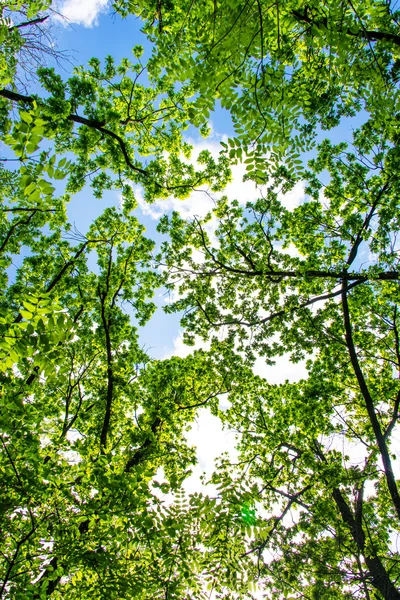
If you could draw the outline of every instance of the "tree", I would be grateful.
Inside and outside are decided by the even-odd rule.
[[[220,483],[222,498],[229,497],[236,486],[242,486],[244,496],[261,509],[251,550],[258,558],[258,576],[263,588],[280,597],[363,597],[398,598],[398,553],[390,531],[399,531],[400,499],[393,460],[397,459],[395,437],[399,414],[399,264],[396,234],[398,227],[398,149],[365,127],[356,133],[352,152],[343,144],[322,143],[316,158],[309,163],[305,201],[291,211],[284,206],[285,195],[278,192],[279,177],[260,200],[244,207],[223,197],[209,217],[186,224],[178,215],[161,220],[162,232],[170,232],[171,242],[165,244],[163,260],[169,269],[171,288],[177,283],[180,299],[169,309],[182,311],[188,342],[197,334],[208,340],[223,330],[227,347],[246,356],[250,362],[261,356],[269,363],[276,357],[289,352],[294,362],[307,358],[308,377],[297,384],[273,385],[249,378],[247,383],[229,396],[233,406],[222,418],[241,433],[239,467],[225,463],[212,481]],[[211,241],[204,225],[214,218],[216,242]],[[295,509],[292,525],[286,516],[291,508]]]
[[[141,49],[135,48],[135,62],[91,59],[88,68],[80,67],[65,81],[52,69],[40,67],[38,77],[43,93],[33,94],[17,85],[18,54],[25,44],[23,35],[6,24],[0,90],[2,143],[0,239],[1,283],[0,358],[2,383],[0,400],[1,520],[0,596],[6,598],[210,598],[253,598],[255,584],[270,598],[400,598],[396,535],[399,527],[400,501],[395,465],[399,409],[398,242],[399,154],[397,144],[397,14],[386,3],[306,5],[250,3],[139,3],[116,2],[119,11],[140,11],[156,50],[147,67],[140,61]],[[258,202],[245,206],[223,197],[206,219],[186,223],[178,214],[160,219],[159,231],[168,236],[155,261],[154,246],[136,217],[135,185],[143,185],[147,201],[173,194],[182,198],[203,183],[220,190],[229,178],[229,165],[244,158],[248,163],[248,176],[263,184]],[[184,434],[201,406],[207,406],[238,434],[239,463],[222,457],[212,480],[218,492],[185,497],[181,485],[196,457]],[[179,300],[168,309],[182,311],[187,342],[200,335],[210,343],[210,351],[196,351],[185,359],[151,360],[138,345],[137,329],[152,316],[154,289],[163,284],[179,292]],[[191,165],[184,133],[190,122],[201,127],[220,94],[233,117],[237,135],[217,162],[204,151],[200,170]],[[66,218],[67,202],[89,181],[96,196],[111,188],[122,193],[121,207],[104,211],[84,235],[73,229]],[[353,148],[323,140],[306,168],[298,153],[313,146],[317,132],[364,108],[363,125],[354,133]],[[308,375],[302,381],[275,386],[253,373],[255,360],[271,363],[288,352],[293,361],[306,360]],[[46,3],[13,2],[7,8],[25,11],[30,20],[45,18]],[[285,197],[301,177],[306,196],[296,209],[285,208]],[[219,396],[228,395],[230,409],[219,411]],[[172,43],[179,49],[180,62],[171,62]],[[162,501],[157,489],[172,496]],[[148,83],[139,83],[147,68]]]
[[[227,150],[231,159],[238,162],[247,157],[249,176],[263,184],[278,166],[286,165],[291,178],[301,173],[301,153],[313,146],[317,130],[328,130],[340,123],[342,119],[364,111],[375,124],[380,123],[395,131],[398,108],[398,77],[400,38],[398,28],[398,12],[392,3],[378,1],[314,2],[249,0],[233,2],[229,0],[214,2],[184,0],[178,3],[143,0],[133,3],[128,0],[117,0],[114,5],[123,15],[132,10],[146,22],[144,30],[156,45],[153,60],[158,69],[166,69],[172,79],[190,85],[193,91],[192,118],[199,125],[207,121],[217,101],[231,113],[236,136]]]
[[[243,208],[231,199],[221,199],[208,218],[187,223],[177,215],[161,219],[160,230],[171,237],[159,259],[169,270],[169,286],[178,288],[180,299],[169,310],[182,310],[187,342],[193,342],[195,333],[208,340],[224,336],[226,352],[240,353],[251,363],[262,357],[268,362],[287,352],[293,360],[307,359],[307,380],[275,387],[246,375],[247,382],[230,395],[233,407],[220,417],[241,433],[239,467],[224,463],[212,480],[218,483],[221,503],[244,504],[259,508],[253,539],[236,564],[254,554],[253,575],[271,597],[329,597],[398,598],[398,555],[390,527],[398,530],[400,502],[394,467],[395,449],[391,443],[399,415],[398,282],[398,133],[398,15],[390,3],[328,3],[200,2],[152,4],[145,2],[117,4],[122,10],[134,10],[146,20],[146,30],[156,44],[154,63],[194,91],[192,114],[197,124],[207,120],[217,98],[231,113],[236,134],[224,148],[233,163],[246,159],[248,177],[267,185],[257,202]],[[305,169],[300,152],[312,149],[318,135],[357,114],[359,120],[352,147],[324,140]],[[305,200],[293,211],[286,210],[284,197],[300,178],[306,181]],[[215,240],[206,233],[215,222]],[[294,506],[292,525],[287,519]]]
[[[68,54],[57,49],[56,41],[53,36],[49,17],[55,12],[48,0],[40,0],[27,2],[16,0],[2,3],[0,19],[0,37],[2,46],[0,54],[0,69],[2,85],[15,84],[24,89],[36,78],[36,71],[49,60],[58,65],[68,60]]]
[[[110,57],[103,69],[95,58],[87,69],[78,67],[66,83],[53,69],[41,67],[37,74],[44,93],[32,95],[18,87],[18,59],[27,40],[9,20],[1,25],[8,42],[3,45],[1,81],[1,137],[2,141],[0,235],[1,286],[0,351],[0,425],[1,519],[0,598],[90,597],[95,598],[140,598],[175,597],[200,588],[204,550],[194,548],[190,555],[195,524],[204,519],[205,510],[192,511],[193,522],[182,517],[189,509],[179,487],[195,457],[184,436],[197,407],[210,402],[230,384],[229,368],[220,368],[213,359],[200,352],[186,360],[152,361],[139,346],[137,329],[149,319],[155,307],[150,298],[163,279],[153,266],[153,244],[132,211],[137,207],[132,184],[141,182],[149,199],[174,192],[183,197],[193,186],[211,179],[217,187],[229,175],[225,159],[216,164],[206,152],[203,156],[204,170],[196,171],[179,153],[189,156],[190,148],[181,138],[187,124],[184,91],[177,95],[163,78],[153,78],[147,87],[138,81],[146,69],[140,62],[141,48],[135,48],[138,63],[124,61],[118,68]],[[89,181],[98,197],[108,188],[122,192],[121,208],[107,209],[83,235],[69,224],[65,211],[71,196]],[[7,10],[24,11],[33,26],[43,19],[47,3],[11,3]],[[165,508],[157,495],[156,487],[177,494],[178,502]],[[165,475],[159,485],[153,479],[161,466]],[[152,155],[147,164],[140,162],[142,156]]]

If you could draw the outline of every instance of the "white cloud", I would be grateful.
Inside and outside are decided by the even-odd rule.
[[[305,182],[300,181],[295,184],[292,190],[285,194],[279,193],[278,196],[279,199],[283,205],[287,210],[292,211],[298,206],[305,200]]]
[[[204,341],[199,338],[196,341],[194,346],[189,346],[184,343],[183,338],[183,332],[180,332],[174,340],[172,350],[168,351],[162,359],[166,359],[175,356],[182,358],[185,358],[195,350],[197,349],[210,350],[210,341]]]
[[[209,494],[216,492],[213,487],[204,488],[200,479],[204,472],[207,480],[215,469],[214,460],[226,451],[232,461],[236,460],[237,454],[235,449],[236,441],[235,439],[236,435],[233,431],[223,428],[221,420],[212,414],[209,409],[204,408],[199,410],[198,414],[194,423],[187,435],[188,443],[196,447],[197,463],[192,471],[192,475],[185,481],[184,486],[185,490],[189,493],[204,491]],[[181,331],[173,341],[173,349],[166,354],[164,358],[168,358],[172,356],[187,357],[194,349],[201,349],[208,350],[211,344],[198,338],[194,346],[188,346],[183,343],[183,334]],[[228,404],[226,398],[221,398],[220,407],[222,409],[227,408]]]
[[[227,453],[232,463],[237,459],[238,454],[235,448],[236,444],[236,434],[231,430],[223,428],[221,420],[212,414],[209,410],[204,408],[200,410],[194,424],[187,435],[188,442],[196,447],[197,459],[198,462],[193,469],[190,477],[184,481],[184,489],[189,493],[204,491],[206,493],[211,494],[216,492],[214,486],[210,486],[204,487],[201,481],[201,475],[205,474],[206,480],[210,478],[215,469],[215,459],[219,457],[223,453]]]
[[[148,216],[157,221],[163,214],[174,211],[179,212],[182,217],[188,220],[194,216],[203,217],[214,208],[214,201],[210,194],[208,196],[207,190],[194,192],[186,200],[181,200],[172,196],[168,198],[158,200],[149,205],[144,199],[142,191],[139,187],[135,187],[135,196],[144,215]]]
[[[291,383],[295,383],[303,379],[307,378],[306,361],[301,361],[298,363],[291,362],[289,353],[277,358],[275,365],[266,365],[264,358],[260,357],[256,360],[253,370],[255,374],[266,379],[269,384],[282,384],[287,380]]]
[[[247,202],[255,200],[261,195],[254,182],[249,181],[243,182],[243,177],[245,174],[245,166],[240,164],[232,168],[232,180],[221,193],[210,193],[206,186],[192,193],[187,199],[183,200],[178,199],[172,196],[166,199],[158,200],[152,204],[149,204],[144,201],[143,194],[139,188],[135,188],[135,194],[143,213],[156,220],[166,212],[175,211],[179,212],[182,218],[189,220],[195,216],[202,218],[215,207],[215,200],[226,194],[230,200],[237,199],[242,206]],[[220,135],[216,139],[198,140],[199,141],[187,140],[193,147],[190,162],[196,163],[200,152],[207,149],[216,159],[221,151],[220,140]]]
[[[142,212],[153,219],[157,220],[165,213],[176,211],[186,220],[192,219],[194,216],[202,218],[214,208],[216,200],[226,195],[230,201],[236,200],[242,205],[257,200],[261,195],[261,189],[252,181],[243,181],[246,171],[246,165],[240,164],[232,166],[232,180],[223,191],[218,193],[210,192],[206,185],[183,200],[173,197],[158,200],[152,204],[145,202],[142,191],[139,187],[135,187],[135,194]],[[190,139],[186,140],[193,148],[190,161],[198,167],[197,159],[201,151],[208,150],[216,160],[221,150],[220,140],[224,141],[227,137],[215,134],[213,138],[201,139],[195,141]],[[288,210],[292,210],[303,202],[305,198],[305,182],[298,182],[291,191],[285,194],[279,193],[278,197],[282,203]],[[207,223],[207,228],[211,229],[216,225],[216,221]]]
[[[60,14],[55,16],[56,20],[64,22],[66,18],[68,23],[82,25],[86,27],[91,27],[97,24],[99,15],[104,12],[109,4],[109,0],[56,0],[53,4],[53,8]]]

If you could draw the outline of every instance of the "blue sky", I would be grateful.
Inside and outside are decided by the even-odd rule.
[[[53,32],[59,51],[65,51],[70,58],[72,64],[66,61],[59,70],[62,77],[67,77],[75,65],[85,65],[91,57],[96,57],[103,61],[107,55],[112,55],[117,64],[124,57],[132,58],[132,48],[138,44],[143,45],[145,52],[141,59],[144,64],[151,53],[151,46],[146,37],[141,32],[141,21],[133,16],[123,19],[112,11],[109,3],[101,0],[62,0],[55,3],[55,8],[66,17],[53,19]],[[173,352],[175,339],[179,334],[179,315],[165,315],[162,310],[165,300],[162,290],[156,300],[159,308],[150,323],[140,330],[141,342],[153,358],[161,358]],[[106,192],[101,200],[93,197],[89,188],[85,189],[73,197],[68,208],[69,218],[82,233],[86,232],[92,220],[102,213],[105,207],[118,205],[119,198],[116,192]],[[137,215],[146,228],[148,238],[157,239],[156,229],[158,218],[164,211],[182,209],[188,217],[194,214],[204,214],[212,207],[206,195],[199,194],[185,203],[171,199],[148,208],[143,201]],[[219,109],[213,117],[214,134],[209,141],[215,153],[219,153],[219,140],[233,133],[228,112]],[[210,146],[195,131],[191,129],[192,141],[195,147],[195,154],[202,148]]]
[[[66,50],[76,65],[85,64],[93,55],[103,60],[109,53],[117,62],[124,57],[131,57],[132,47],[140,43],[145,49],[143,62],[151,55],[151,46],[141,31],[141,23],[139,19],[131,16],[125,19],[113,13],[109,0],[56,0],[53,6],[64,15],[64,19],[56,17],[53,22],[54,32],[60,50]],[[178,315],[165,315],[162,309],[165,299],[162,291],[156,299],[159,309],[149,324],[140,331],[141,342],[153,358],[163,358],[172,354],[185,355],[190,349],[183,347]],[[171,198],[149,205],[142,201],[140,190],[136,190],[140,208],[137,216],[146,227],[148,237],[157,240],[156,226],[159,217],[164,212],[178,210],[185,219],[194,215],[203,216],[213,207],[213,202],[207,194],[199,192],[184,201]],[[93,218],[100,214],[106,206],[119,204],[118,194],[109,192],[100,200],[94,199],[89,189],[87,188],[72,199],[69,208],[69,217],[82,232],[86,231]],[[191,142],[194,148],[193,159],[205,147],[217,156],[220,149],[220,141],[231,135],[233,131],[228,112],[218,109],[211,115],[212,135],[205,140],[191,130]],[[242,204],[257,198],[259,194],[252,182],[243,183],[242,178],[246,170],[240,165],[233,168],[233,180],[224,191],[231,200],[236,199]],[[273,383],[278,383],[287,379],[295,380],[305,374],[302,366],[290,364],[287,360],[279,361],[279,366],[267,370],[261,360],[258,366],[260,373],[267,374]],[[351,142],[351,130],[358,125],[353,119],[328,134],[335,143],[343,140]],[[288,208],[293,208],[304,200],[304,187],[300,183],[284,200]],[[66,69],[73,68],[66,64]],[[326,137],[323,131],[321,137]]]
[[[57,0],[55,8],[67,17],[68,21],[57,18],[52,23],[59,50],[66,50],[75,65],[85,64],[93,55],[102,60],[110,53],[118,63],[124,57],[130,58],[132,47],[140,43],[145,49],[143,63],[151,52],[151,47],[141,32],[140,20],[133,17],[122,19],[113,13],[108,0]],[[191,432],[189,439],[197,448],[199,464],[185,487],[191,491],[199,488],[199,477],[203,471],[212,472],[214,458],[223,452],[228,450],[233,453],[234,443],[234,432],[222,431],[220,422],[204,409],[200,414]],[[152,358],[166,358],[174,354],[184,357],[191,350],[183,344],[178,315],[167,315],[161,310],[166,300],[161,290],[156,298],[158,309],[154,317],[140,332],[140,341]],[[157,240],[156,226],[159,217],[164,212],[178,210],[185,219],[195,215],[204,216],[214,205],[208,194],[197,192],[183,202],[172,197],[149,206],[143,202],[139,188],[136,193],[139,201],[138,217],[146,227],[148,237]],[[84,233],[93,219],[103,211],[106,206],[116,206],[120,199],[116,192],[107,192],[101,200],[94,199],[89,187],[72,198],[68,211],[70,219]],[[194,159],[203,148],[207,148],[217,156],[220,149],[220,141],[232,134],[232,126],[226,111],[216,110],[211,119],[213,134],[205,140],[190,130]],[[306,375],[303,363],[292,365],[286,357],[282,357],[277,366],[267,367],[262,359],[256,363],[256,371],[267,377],[270,383],[281,383],[287,379],[295,381]],[[245,169],[240,165],[234,168],[232,183],[224,190],[230,199],[236,199],[242,204],[257,198],[258,192],[253,183],[242,181]],[[333,142],[351,141],[351,130],[359,123],[350,121],[329,134]],[[304,186],[299,184],[283,201],[288,208],[293,208],[304,200]],[[68,76],[72,66],[66,63],[64,77]]]
[[[150,56],[152,48],[146,37],[141,32],[141,20],[133,16],[123,19],[113,11],[109,0],[54,0],[53,7],[60,14],[53,14],[52,29],[59,50],[70,56],[71,62],[66,61],[60,71],[61,76],[68,77],[75,65],[86,65],[89,59],[94,56],[102,60],[108,55],[112,55],[117,63],[124,57],[132,58],[132,48],[139,43],[145,48],[143,63]],[[161,310],[166,300],[161,290],[156,299],[159,309],[149,324],[139,331],[141,342],[153,358],[162,358],[176,352],[183,354],[187,351],[182,345],[178,315],[167,315]],[[214,206],[208,195],[200,192],[192,194],[185,202],[172,198],[158,202],[150,206],[143,202],[139,188],[136,193],[139,200],[138,218],[146,227],[148,237],[157,240],[156,226],[159,217],[163,212],[178,210],[185,218],[204,215]],[[102,213],[105,207],[119,205],[119,194],[115,192],[106,192],[101,200],[92,197],[91,188],[87,187],[73,197],[68,208],[69,220],[75,224],[78,230],[85,233],[93,219]],[[217,109],[211,117],[213,134],[204,141],[194,130],[190,131],[194,159],[202,148],[210,149],[216,156],[220,149],[220,141],[232,134],[232,125],[228,114],[225,110]],[[243,204],[258,197],[258,192],[250,182],[242,183],[244,168],[239,165],[233,169],[233,182],[224,190],[230,199],[236,199]],[[351,141],[351,130],[355,125],[354,121],[345,124],[335,132],[330,132],[331,139],[336,142],[344,140]],[[294,207],[304,199],[303,187],[299,184],[286,200],[289,206]],[[289,365],[285,364],[279,372],[275,369],[273,379],[290,377]]]
[[[103,60],[109,53],[117,62],[124,57],[132,57],[131,50],[137,43],[145,47],[143,62],[151,54],[151,47],[140,31],[140,21],[132,16],[124,20],[117,15],[113,15],[108,2],[101,0],[60,0],[55,7],[69,18],[69,22],[59,19],[53,20],[53,34],[57,41],[58,49],[67,51],[75,65],[85,64],[93,55]],[[235,436],[233,432],[223,431],[220,421],[205,410],[201,410],[189,435],[189,441],[197,447],[198,465],[194,468],[192,477],[186,482],[186,490],[193,491],[201,489],[200,476],[204,470],[210,475],[213,469],[214,459],[223,452],[229,451],[234,455]],[[161,289],[155,299],[159,308],[149,323],[139,331],[141,344],[152,358],[162,359],[174,355],[185,356],[192,350],[183,344],[178,315],[166,315],[161,308],[167,301]],[[208,194],[197,192],[183,202],[172,197],[148,206],[142,199],[141,192],[137,190],[139,202],[138,217],[146,228],[148,237],[157,240],[156,226],[159,217],[164,212],[178,210],[186,219],[196,214],[203,217],[214,205]],[[101,200],[93,198],[90,188],[86,187],[72,199],[68,208],[69,218],[81,232],[86,232],[93,219],[103,211],[106,206],[116,206],[120,200],[117,192],[107,192]],[[232,126],[226,111],[219,110],[211,117],[213,133],[206,141],[190,129],[194,160],[202,149],[209,148],[216,156],[221,149],[220,140],[232,135]],[[242,183],[244,168],[238,167],[235,171],[233,180],[226,190],[227,195],[244,203],[257,197],[257,191],[251,182]],[[73,66],[66,63],[64,77],[68,75]],[[286,366],[281,375],[283,380],[290,375]]]
[[[93,56],[103,60],[107,55],[111,55],[118,61],[125,57],[132,57],[131,50],[137,44],[143,45],[145,52],[144,58],[148,57],[151,51],[151,47],[146,38],[140,31],[141,25],[140,20],[131,16],[123,20],[119,15],[113,14],[112,9],[107,10],[99,13],[97,18],[89,24],[89,20],[81,23],[68,19],[64,20],[56,19],[55,32],[59,49],[69,51],[72,59],[77,64],[84,64]],[[89,0],[82,0],[81,4],[85,5],[90,4]],[[69,5],[65,2],[64,9]],[[64,8],[62,4],[60,10]]]

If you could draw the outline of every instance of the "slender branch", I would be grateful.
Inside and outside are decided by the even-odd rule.
[[[47,286],[44,292],[49,293],[53,289],[62,278],[66,271],[72,266],[73,266],[89,244],[89,241],[85,241],[82,245],[80,249],[75,253],[74,257],[67,261],[63,267],[59,272]]]
[[[2,212],[32,212],[32,211],[45,213],[49,212],[53,213],[56,212],[56,209],[43,209],[28,207],[19,207],[15,208],[1,208]]]
[[[120,147],[126,163],[130,168],[138,173],[147,177],[148,175],[147,171],[138,167],[133,164],[131,160],[125,143],[121,136],[110,130],[104,127],[102,123],[94,120],[89,119],[76,115],[70,115],[66,118],[73,122],[85,125],[89,127],[97,130],[116,140]]]
[[[129,156],[128,150],[124,141],[123,138],[111,130],[104,127],[105,122],[90,119],[74,114],[70,114],[67,118],[69,121],[87,126],[93,129],[97,130],[114,139],[118,142],[126,163],[130,168],[138,173],[147,177],[148,175],[147,171],[138,167],[133,164]],[[6,89],[0,89],[0,96],[13,101],[26,103],[27,104],[33,104],[34,98],[30,96],[26,96]]]
[[[27,21],[21,22],[9,28],[9,31],[12,31],[21,28],[33,25],[40,24],[46,21],[49,17],[47,14],[46,16],[33,19],[29,21]]]
[[[15,229],[20,225],[29,225],[32,219],[35,215],[37,211],[36,209],[30,209],[31,213],[27,219],[23,220],[22,219],[12,224],[3,241],[3,242],[0,247],[0,254],[4,251],[6,246],[10,239]]]
[[[10,580],[12,571],[17,562],[17,558],[20,551],[21,547],[36,531],[36,527],[32,527],[28,533],[21,539],[17,542],[13,557],[8,561],[9,565],[6,573],[3,580],[0,590],[0,598],[2,598],[6,587],[9,580]]]
[[[101,317],[106,340],[107,368],[107,384],[106,405],[104,418],[100,438],[100,442],[102,450],[106,449],[107,437],[110,423],[112,403],[113,402],[114,382],[111,339],[110,332],[110,319],[106,317],[105,306],[106,292],[101,293],[99,290],[101,305]]]
[[[13,470],[17,480],[21,488],[24,489],[24,486],[19,474],[12,457],[4,441],[2,436],[0,436],[1,441],[4,449],[6,453]]]
[[[251,269],[251,270],[234,267],[219,260],[209,248],[207,244],[204,232],[199,221],[195,219],[198,226],[203,248],[212,261],[221,268],[228,272],[241,275],[248,277],[257,277],[261,276],[266,277],[289,278],[320,278],[353,281],[366,281],[371,279],[382,280],[400,280],[400,272],[396,271],[388,271],[379,273],[370,278],[364,274],[356,273],[319,270],[289,270],[285,271],[272,269]],[[208,274],[206,271],[202,274]]]
[[[388,191],[389,187],[389,183],[385,183],[385,184],[378,193],[376,198],[372,205],[370,210],[365,219],[360,229],[357,234],[355,242],[352,247],[347,261],[347,265],[350,266],[354,261],[357,255],[359,247],[363,240],[363,234],[369,227],[371,221],[375,213],[375,210],[379,203],[383,195]]]
[[[400,498],[392,467],[391,460],[383,433],[375,411],[374,403],[359,363],[354,341],[353,336],[347,296],[348,291],[347,286],[347,281],[343,279],[342,290],[342,305],[347,345],[352,366],[357,379],[360,391],[363,397],[370,421],[375,437],[381,456],[387,483],[390,495],[399,520],[400,520]]]
[[[268,482],[259,492],[258,492],[260,496],[262,492],[267,488],[276,493],[286,498],[295,502],[299,505],[308,510],[309,510],[310,507],[300,500],[299,500],[297,495],[295,495],[288,493],[273,486]]]
[[[236,24],[246,9],[248,5],[250,0],[246,0],[232,24],[225,32],[221,37],[221,38],[212,44],[210,48],[209,48],[205,57],[204,56],[204,60],[207,60],[209,56],[216,46],[222,42],[230,33],[234,28]]]
[[[390,422],[385,431],[383,435],[385,441],[387,440],[391,433],[394,427],[397,422],[399,417],[400,395],[400,388],[397,394],[393,408],[392,417]]]
[[[349,528],[353,539],[356,544],[358,549],[363,556],[370,573],[372,581],[372,585],[380,592],[385,600],[400,600],[400,593],[393,583],[390,579],[384,566],[378,556],[372,556],[365,546],[365,534],[359,522],[355,519],[349,506],[346,500],[338,488],[334,488],[332,495],[343,520]]]
[[[349,28],[345,29],[339,29],[340,32],[353,37],[363,38],[370,42],[377,41],[392,41],[395,45],[400,46],[400,36],[389,32],[366,30],[353,31]],[[303,13],[297,10],[293,10],[292,15],[298,20],[309,24],[318,28],[326,28],[328,25],[328,18],[323,18],[318,20],[314,20],[307,15],[306,12]]]
[[[400,345],[399,334],[397,326],[397,305],[395,305],[394,310],[393,325],[393,329],[395,340],[395,350],[397,361],[398,370],[400,371]]]
[[[286,309],[282,309],[263,318],[249,322],[238,319],[227,320],[222,322],[212,322],[208,315],[202,306],[197,302],[198,308],[202,311],[210,325],[214,326],[214,327],[226,325],[242,325],[248,327],[252,327],[264,324],[284,316],[289,315],[309,306],[314,304],[314,303],[330,299],[336,297],[342,293],[341,289],[312,298],[305,302],[288,310]],[[349,290],[367,281],[367,278],[359,281],[355,281],[347,286]]]
[[[279,524],[284,518],[294,503],[303,504],[299,499],[306,491],[312,487],[312,485],[308,484],[301,490],[295,494],[289,496],[289,500],[287,504],[282,512],[279,516],[272,519],[274,523],[268,533],[268,538],[258,546],[252,549],[241,555],[241,558],[258,551],[259,556],[266,546],[269,540],[272,536]]]

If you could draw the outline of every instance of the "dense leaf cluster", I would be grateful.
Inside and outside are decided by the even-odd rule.
[[[147,66],[141,62],[141,48],[134,47],[135,61],[92,60],[65,79],[54,69],[41,65],[49,21],[47,0],[3,2],[0,17],[0,132],[3,150],[0,162],[0,527],[0,598],[198,599],[215,598],[400,599],[399,551],[398,424],[400,403],[399,242],[398,56],[400,43],[397,11],[386,2],[226,1],[115,1],[121,15],[139,14],[155,49]],[[261,185],[259,199],[244,206],[234,198],[220,197],[209,215],[189,221],[176,214],[161,217],[158,228],[166,240],[158,251],[140,223],[135,194],[140,185],[148,202],[173,195],[183,199],[201,184],[220,191],[229,179],[231,166],[243,161],[249,178]],[[237,435],[238,460],[222,455],[207,490],[188,496],[182,485],[197,457],[186,436],[200,407],[206,407]],[[195,350],[187,357],[153,361],[140,347],[137,330],[150,319],[156,307],[152,299],[160,285],[175,293],[168,310],[181,312],[185,339],[190,345],[205,339],[208,350]],[[193,165],[184,133],[190,124],[205,129],[217,101],[232,114],[235,132],[216,159],[207,151]],[[119,208],[107,208],[82,235],[68,222],[67,209],[71,197],[82,189],[99,197],[109,189],[122,196]],[[260,366],[282,364],[304,361],[306,375],[298,382],[275,384],[256,374]],[[335,143],[329,132],[348,117],[357,117],[351,143]],[[302,190],[295,208],[287,200]],[[36,94],[28,89],[34,69]],[[228,400],[228,409],[220,409],[221,396]]]

